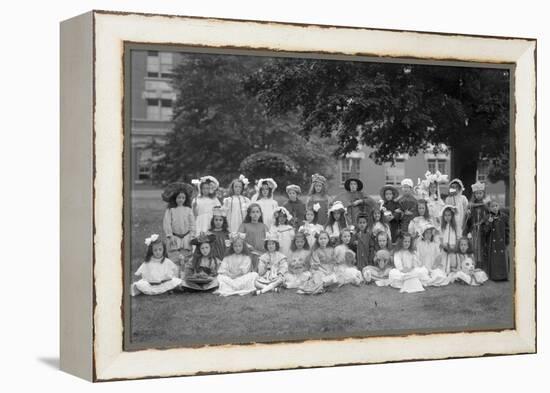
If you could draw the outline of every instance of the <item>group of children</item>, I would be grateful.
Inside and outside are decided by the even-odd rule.
[[[177,289],[200,291],[211,290],[222,296],[266,293],[284,288],[294,289],[300,294],[319,294],[330,288],[348,284],[359,285],[363,283],[398,288],[402,292],[422,292],[426,286],[443,286],[455,282],[478,286],[487,280],[507,280],[509,271],[507,251],[508,237],[508,218],[500,211],[498,202],[486,198],[484,183],[472,184],[473,197],[469,202],[462,194],[464,186],[458,178],[449,182],[449,194],[443,201],[438,185],[448,181],[445,175],[429,173],[415,186],[411,179],[403,179],[400,190],[389,184],[380,189],[381,201],[376,201],[362,192],[363,184],[360,179],[350,178],[344,184],[345,192],[333,198],[327,195],[327,179],[318,173],[312,176],[311,188],[305,201],[301,200],[302,189],[297,185],[286,186],[287,200],[281,207],[273,197],[277,184],[272,178],[260,179],[255,186],[256,192],[250,199],[244,193],[250,182],[242,175],[231,182],[228,196],[221,201],[217,196],[218,182],[213,176],[206,176],[192,182],[199,190],[193,200],[194,188],[186,183],[171,184],[162,195],[168,204],[163,221],[165,240],[156,234],[146,239],[147,250],[145,260],[136,273],[142,279],[132,284],[131,294],[156,294]]]

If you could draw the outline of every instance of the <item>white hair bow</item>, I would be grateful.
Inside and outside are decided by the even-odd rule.
[[[158,240],[159,236],[158,234],[152,234],[150,237],[145,239],[145,244],[148,246],[150,246],[150,244]]]

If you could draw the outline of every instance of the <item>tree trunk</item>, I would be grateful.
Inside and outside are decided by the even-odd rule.
[[[465,188],[462,192],[469,200],[472,194],[470,186],[476,182],[478,152],[467,149],[456,148],[451,150],[451,180],[457,178],[463,182]]]

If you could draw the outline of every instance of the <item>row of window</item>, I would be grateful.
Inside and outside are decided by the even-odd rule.
[[[392,165],[385,165],[385,184],[399,185],[405,177],[405,160],[399,158],[392,167]],[[341,181],[342,185],[348,178],[361,178],[360,167],[360,163],[361,159],[353,157],[341,160]],[[428,159],[427,162],[428,171],[434,173],[438,171],[443,174],[447,174],[447,160],[435,158],[433,159]],[[481,182],[487,182],[487,178],[489,169],[489,163],[482,161],[478,163],[477,176],[477,180]]]

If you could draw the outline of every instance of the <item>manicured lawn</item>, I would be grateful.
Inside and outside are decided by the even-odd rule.
[[[131,314],[130,340],[133,345],[160,347],[209,343],[294,340],[316,337],[359,336],[401,333],[405,331],[449,330],[458,331],[513,327],[513,288],[510,282],[488,282],[479,288],[455,284],[440,288],[429,288],[424,292],[413,294],[401,294],[398,290],[364,285],[360,287],[345,286],[321,295],[313,296],[298,295],[292,290],[266,294],[258,297],[252,296],[222,298],[209,293],[176,293],[157,296],[140,296],[131,298]],[[143,239],[153,232],[162,233],[162,219],[164,204],[159,199],[148,196],[134,199],[132,230],[132,273],[136,270],[142,260],[144,251]]]

